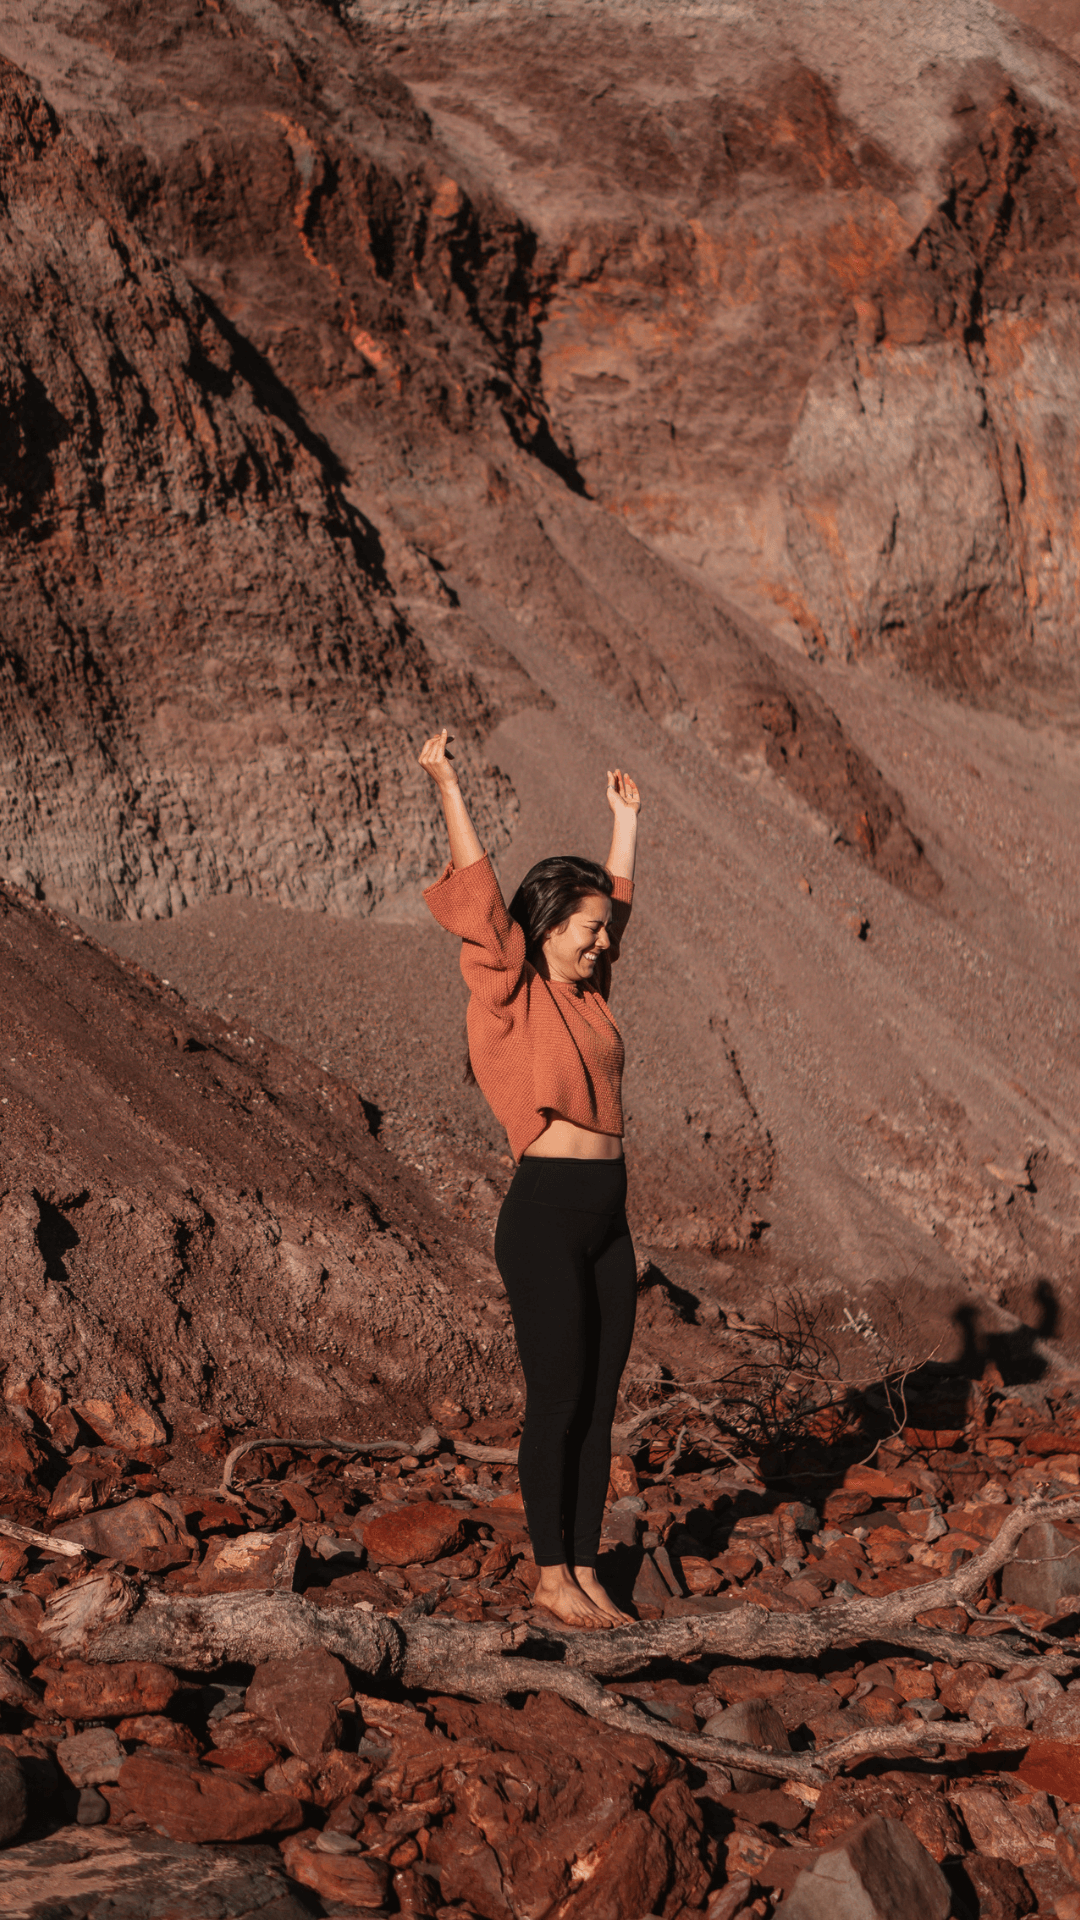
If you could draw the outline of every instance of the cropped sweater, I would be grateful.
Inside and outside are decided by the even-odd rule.
[[[590,984],[546,980],[527,961],[523,931],[509,915],[490,861],[486,857],[461,869],[449,864],[439,881],[424,891],[424,899],[439,924],[462,939],[461,969],[470,993],[467,1020],[470,1056],[477,1081],[496,1117],[505,1128],[515,1161],[545,1129],[548,1113],[593,1131],[622,1136],[621,1080],[624,1060],[622,1037],[607,1004],[611,974],[632,904],[633,882],[614,877],[609,949],[601,956]]]

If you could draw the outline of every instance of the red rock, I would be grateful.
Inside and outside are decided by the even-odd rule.
[[[639,1479],[632,1457],[626,1454],[617,1454],[612,1457],[610,1472],[610,1490],[616,1499],[638,1494],[639,1489]]]
[[[74,1410],[106,1445],[134,1449],[164,1445],[167,1435],[161,1421],[149,1408],[133,1399],[131,1395],[121,1391],[112,1403],[94,1399],[72,1402]]]
[[[449,1507],[433,1503],[409,1503],[378,1516],[366,1523],[363,1529],[364,1550],[372,1564],[379,1566],[425,1565],[461,1548],[464,1537],[460,1515]]]
[[[759,1669],[737,1665],[715,1667],[709,1676],[709,1688],[727,1703],[748,1699],[771,1699],[783,1692],[789,1683],[789,1676],[781,1669]]]
[[[302,1537],[298,1528],[290,1526],[275,1533],[262,1531],[246,1532],[233,1537],[211,1539],[191,1587],[201,1593],[224,1593],[248,1590],[289,1591],[293,1590]]]
[[[24,1487],[44,1463],[46,1457],[31,1436],[12,1424],[0,1421],[0,1482],[12,1489]]]
[[[113,1507],[64,1520],[57,1530],[66,1538],[84,1546],[89,1550],[146,1572],[158,1572],[190,1561],[193,1543],[185,1528],[149,1498],[137,1498]]]
[[[713,1594],[719,1591],[723,1584],[722,1577],[709,1561],[697,1556],[685,1555],[680,1557],[679,1565],[683,1580],[690,1594]]]
[[[966,1717],[971,1702],[981,1686],[992,1678],[991,1670],[983,1663],[976,1661],[969,1661],[956,1670],[946,1669],[939,1682],[939,1698],[946,1711],[960,1717]]]
[[[335,1808],[363,1791],[371,1781],[373,1770],[370,1760],[355,1754],[333,1750],[316,1758],[305,1759],[291,1755],[269,1767],[265,1773],[264,1784],[268,1791],[287,1793],[318,1807]]]
[[[44,1704],[58,1717],[68,1719],[122,1719],[134,1715],[162,1713],[176,1693],[178,1683],[170,1670],[156,1663],[123,1662],[110,1665],[70,1662],[62,1669],[41,1667],[36,1670],[38,1677],[45,1678]]]
[[[724,1885],[710,1894],[706,1910],[705,1920],[735,1920],[737,1916],[748,1903],[752,1892],[752,1881],[749,1875],[739,1872],[732,1875]]]
[[[1080,1448],[1080,1435],[1068,1432],[1059,1427],[1055,1428],[1026,1430],[1021,1438],[1025,1451],[1038,1455],[1059,1455],[1071,1447],[1074,1451]]]
[[[1037,1736],[1031,1739],[1017,1769],[1017,1776],[1029,1786],[1052,1795],[1073,1805],[1080,1805],[1080,1749],[1072,1739]]]
[[[1038,1903],[1022,1872],[1009,1862],[968,1853],[963,1862],[964,1870],[977,1898],[979,1920],[1022,1920],[1022,1916],[1035,1912]],[[1068,1920],[1059,1903],[1055,1902],[1054,1911],[1058,1920]]]
[[[26,1821],[28,1808],[27,1775],[21,1759],[6,1748],[0,1748],[0,1847],[6,1847],[20,1834]]]
[[[59,1741],[56,1751],[56,1759],[69,1781],[78,1788],[98,1785],[104,1782],[116,1782],[126,1757],[115,1730],[102,1727],[96,1727]]]
[[[1080,1591],[1080,1544],[1048,1521],[1041,1521],[1026,1530],[1017,1545],[1013,1559],[1001,1570],[1001,1591],[1003,1599],[1053,1613],[1063,1599]]]
[[[894,1820],[871,1815],[846,1834],[839,1848],[821,1853],[812,1866],[800,1873],[783,1906],[785,1920],[857,1920],[945,1920],[951,1909],[951,1892],[943,1873],[905,1826]]]
[[[761,1699],[747,1698],[728,1707],[708,1719],[703,1730],[708,1737],[734,1741],[763,1752],[790,1752],[790,1739],[782,1718],[773,1704]],[[778,1784],[777,1778],[768,1773],[767,1764],[760,1769],[726,1764],[729,1768],[734,1788],[738,1791],[747,1791]]]
[[[181,1756],[163,1753],[138,1753],[126,1761],[120,1771],[119,1788],[132,1807],[153,1828],[175,1840],[201,1843],[243,1840],[289,1832],[302,1825],[303,1813],[300,1803],[290,1796],[264,1793],[240,1776],[198,1766]]]
[[[1052,1814],[1046,1822],[1031,1796],[1006,1801],[1001,1791],[989,1785],[964,1785],[952,1789],[951,1798],[962,1815],[975,1850],[986,1857],[1011,1861],[1016,1866],[1023,1867],[1037,1863],[1041,1857],[1036,1843],[1054,1825]]]
[[[843,1481],[843,1492],[867,1494],[874,1500],[907,1500],[917,1488],[917,1481],[914,1474],[899,1469],[887,1472],[867,1465],[857,1465],[847,1469]]]
[[[279,1758],[279,1749],[266,1740],[259,1738],[251,1738],[222,1749],[211,1749],[204,1755],[204,1763],[209,1766],[218,1766],[253,1779],[261,1779]]]
[[[965,1609],[959,1606],[934,1608],[916,1615],[916,1620],[919,1625],[953,1634],[963,1634],[967,1629],[970,1620]]]
[[[290,1659],[270,1661],[257,1669],[246,1695],[246,1709],[264,1719],[291,1753],[312,1759],[339,1745],[342,1722],[336,1703],[351,1696],[352,1690],[343,1664],[321,1648],[308,1649]]]
[[[190,1728],[175,1721],[155,1714],[141,1714],[122,1719],[115,1729],[118,1740],[173,1751],[198,1759],[202,1747]]]
[[[1009,1727],[1022,1728],[1028,1724],[1028,1706],[1019,1688],[996,1677],[983,1682],[973,1695],[968,1705],[967,1716],[981,1727],[1005,1728]]]
[[[317,1850],[309,1836],[297,1833],[282,1842],[281,1851],[287,1870],[291,1877],[319,1894],[321,1898],[345,1903],[357,1909],[381,1909],[385,1904],[392,1871],[387,1862],[362,1854],[335,1855]]]

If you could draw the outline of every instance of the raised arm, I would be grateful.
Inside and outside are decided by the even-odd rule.
[[[638,817],[641,803],[639,791],[634,781],[620,770],[608,771],[607,799],[613,815],[613,830],[610,848],[605,865],[613,877],[632,881],[634,877],[636,852]]]
[[[452,738],[445,727],[441,733],[428,739],[419,756],[419,762],[437,786],[448,832],[451,859],[456,869],[463,869],[482,860],[484,853],[459,787],[457,776],[448,748]]]

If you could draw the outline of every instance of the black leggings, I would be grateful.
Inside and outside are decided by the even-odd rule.
[[[626,1178],[624,1161],[526,1158],[520,1163],[499,1215],[494,1253],[510,1302],[526,1388],[526,1415],[518,1457],[520,1485],[537,1565],[596,1565],[610,1465],[610,1437],[620,1380],[630,1350],[636,1307],[635,1257],[625,1214]]]

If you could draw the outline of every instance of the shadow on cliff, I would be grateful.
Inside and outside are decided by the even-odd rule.
[[[189,375],[206,389],[218,395],[227,396],[237,375],[244,381],[263,407],[320,467],[330,500],[340,519],[340,526],[332,530],[341,533],[352,549],[358,564],[375,588],[388,594],[392,589],[385,569],[385,552],[376,527],[344,497],[343,489],[348,479],[347,471],[326,440],[313,429],[294,393],[281,380],[266,359],[234,325],[208,295],[200,289],[203,304],[232,351],[232,366],[222,370],[204,355],[193,357],[188,367]]]

